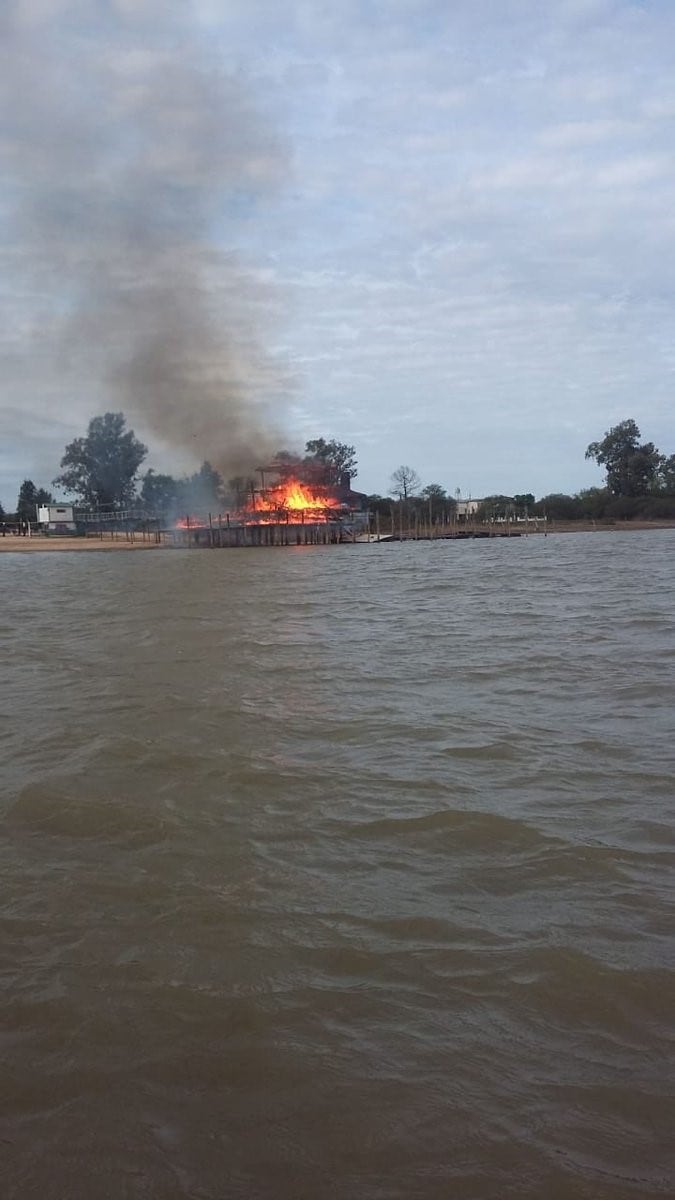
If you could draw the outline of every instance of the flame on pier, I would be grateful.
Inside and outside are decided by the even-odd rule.
[[[340,501],[328,493],[327,489],[314,490],[296,480],[289,480],[265,490],[255,497],[255,512],[279,513],[282,517],[287,514],[299,515],[303,514],[314,521],[324,521],[330,519],[331,510],[335,510],[341,507]]]
[[[251,495],[251,504],[229,515],[235,524],[269,524],[282,522],[318,524],[330,522],[344,506],[327,488],[314,488],[295,479],[290,479]],[[179,519],[174,526],[179,529],[200,528],[209,523],[203,517],[195,515]]]

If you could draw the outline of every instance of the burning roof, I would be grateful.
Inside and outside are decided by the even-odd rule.
[[[304,482],[297,478],[289,477],[267,487],[256,489],[252,486],[248,499],[241,502],[239,506],[225,515],[227,522],[246,525],[276,523],[303,524],[307,523],[318,524],[337,522],[353,516],[362,510],[364,496],[360,493],[352,492],[348,484],[335,487]],[[191,516],[177,521],[177,527],[197,527],[207,523],[203,517]],[[224,514],[216,514],[216,519],[222,518]]]

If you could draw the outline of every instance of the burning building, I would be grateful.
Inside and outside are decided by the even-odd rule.
[[[338,484],[307,479],[273,464],[259,470],[261,484],[258,488],[254,481],[240,494],[235,505],[225,512],[187,515],[176,523],[179,544],[220,546],[253,545],[329,544],[350,541],[368,525],[366,494],[352,491],[350,475],[344,473]]]

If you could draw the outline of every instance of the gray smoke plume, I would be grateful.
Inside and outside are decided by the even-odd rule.
[[[0,19],[0,151],[5,167],[0,209],[12,234],[3,252],[13,280],[22,279],[21,317],[24,366],[41,363],[45,379],[54,371],[78,394],[91,393],[90,416],[105,405],[120,408],[170,444],[232,472],[251,468],[272,449],[271,408],[277,414],[292,384],[286,370],[263,350],[276,301],[252,270],[226,248],[247,221],[249,228],[288,174],[285,151],[260,117],[242,79],[223,70],[215,54],[202,43],[187,2],[154,4],[144,0],[6,0]]]

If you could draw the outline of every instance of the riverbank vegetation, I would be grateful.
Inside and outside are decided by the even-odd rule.
[[[320,437],[306,441],[304,454],[281,448],[268,465],[260,464],[255,478],[243,474],[227,479],[208,461],[192,474],[179,478],[150,468],[140,474],[149,450],[128,427],[123,413],[108,413],[90,420],[86,435],[73,441],[65,449],[54,484],[76,502],[92,509],[119,510],[138,507],[151,516],[164,519],[180,514],[203,511],[219,512],[246,506],[254,489],[265,486],[265,472],[312,485],[352,487],[358,467],[355,446]],[[560,522],[675,521],[675,454],[663,455],[652,442],[642,442],[638,424],[630,418],[609,429],[601,440],[590,443],[585,455],[606,469],[605,486],[585,489],[575,494],[552,493],[537,499],[531,491],[512,495],[496,494],[470,501],[434,482],[424,484],[416,469],[403,463],[392,472],[388,494],[363,496],[372,515],[398,522],[402,513],[407,523],[417,520],[436,525],[466,519],[481,522],[535,519]],[[0,522],[21,524],[35,519],[36,505],[54,503],[51,492],[26,478],[20,488],[15,513],[5,513],[0,504]]]

